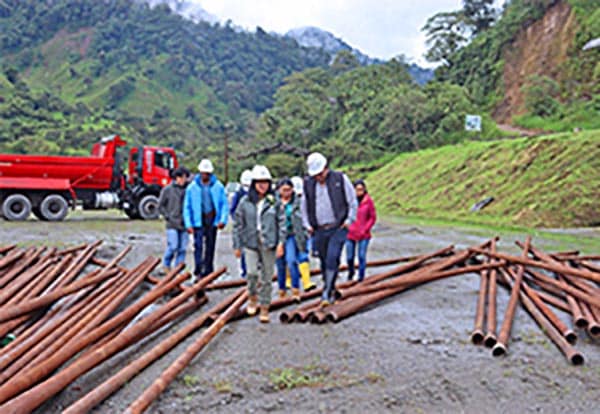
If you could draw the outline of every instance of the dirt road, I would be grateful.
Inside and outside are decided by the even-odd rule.
[[[473,323],[479,277],[469,275],[430,284],[404,293],[377,307],[335,325],[282,325],[278,321],[262,327],[256,320],[245,320],[229,325],[193,362],[148,411],[156,413],[366,412],[597,412],[597,403],[600,399],[600,348],[582,333],[577,347],[586,355],[586,366],[571,367],[521,308],[517,313],[508,356],[498,359],[491,357],[489,349],[473,346],[468,342]],[[19,224],[0,222],[0,242],[39,243],[69,245],[103,238],[107,254],[131,242],[135,249],[124,264],[132,265],[146,255],[161,255],[164,243],[162,223],[136,222],[102,216],[98,220],[86,214],[64,223],[50,224],[33,221]],[[429,252],[453,243],[460,247],[477,244],[494,235],[487,231],[394,224],[376,226],[370,253],[372,259]],[[54,413],[78,398],[136,355],[158,343],[165,332],[149,339],[138,349],[120,354],[73,384],[38,412]],[[193,336],[128,384],[94,411],[98,413],[122,412],[192,340]],[[237,277],[237,268],[230,250],[230,233],[224,232],[219,237],[216,263],[231,267],[228,277]],[[581,247],[553,239],[533,238],[537,245],[550,251]],[[516,252],[513,242],[517,234],[504,236],[501,247]],[[579,233],[580,243],[599,236],[596,230]],[[507,292],[501,291],[499,302],[499,321],[508,299]],[[208,295],[215,304],[221,294],[215,292]]]

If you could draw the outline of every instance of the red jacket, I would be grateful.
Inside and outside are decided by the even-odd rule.
[[[359,204],[358,208],[356,221],[350,226],[347,238],[350,240],[357,241],[363,240],[371,238],[371,230],[376,220],[376,212],[373,200],[367,193]]]

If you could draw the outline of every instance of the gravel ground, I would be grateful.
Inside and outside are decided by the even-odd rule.
[[[598,412],[597,403],[600,399],[600,348],[581,331],[577,347],[586,356],[586,365],[578,367],[570,366],[523,309],[518,309],[507,356],[493,359],[489,349],[468,343],[474,317],[479,281],[477,275],[467,275],[433,283],[403,293],[335,325],[282,325],[274,313],[271,325],[260,325],[255,318],[229,324],[193,361],[179,377],[149,409],[151,413],[248,412],[421,412]],[[68,245],[104,238],[102,255],[111,255],[128,243],[135,248],[123,264],[132,266],[148,255],[161,255],[164,243],[163,226],[158,222],[128,221],[113,214],[78,214],[64,223],[0,223],[1,243]],[[371,260],[430,252],[451,244],[462,247],[478,244],[495,234],[487,231],[384,223],[377,225],[369,252]],[[158,343],[168,332],[164,331],[146,339],[139,347],[121,353],[75,382],[38,411],[52,413],[58,412],[108,377],[126,363]],[[196,333],[94,410],[98,413],[121,412],[195,339]],[[227,230],[219,235],[216,264],[233,269],[224,277],[237,277],[237,266],[231,252],[231,234]],[[570,249],[579,247],[553,238],[534,238],[536,245],[548,251]],[[525,235],[511,233],[503,238],[499,248],[514,252],[513,241]],[[498,318],[500,324],[509,295],[506,291],[499,289]],[[598,237],[598,230],[574,232],[582,239]],[[209,306],[217,302],[226,292],[211,292]],[[174,332],[178,326],[172,326],[167,331]]]

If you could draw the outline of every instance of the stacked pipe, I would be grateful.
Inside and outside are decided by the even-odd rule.
[[[362,283],[346,283],[339,286],[339,299],[333,306],[321,307],[319,300],[302,304],[294,309],[280,313],[280,322],[285,323],[309,322],[319,324],[339,321],[410,289],[435,280],[472,273],[480,275],[480,287],[476,307],[474,328],[471,337],[474,344],[483,344],[492,349],[492,355],[499,356],[507,353],[515,314],[519,304],[525,308],[542,330],[557,346],[572,364],[582,364],[585,358],[572,347],[577,341],[577,328],[585,329],[588,335],[595,339],[600,338],[600,289],[597,284],[600,280],[600,266],[596,263],[598,256],[579,256],[579,252],[548,254],[534,247],[529,237],[525,243],[516,242],[523,251],[520,256],[497,252],[497,237],[484,244],[461,251],[453,250],[413,258],[405,265],[367,277]],[[500,327],[497,320],[497,284],[507,287],[510,291],[510,298]],[[560,319],[556,311],[567,312],[571,318],[571,325]]]
[[[182,272],[183,264],[174,269],[149,291],[139,288],[159,263],[159,259],[148,257],[132,269],[118,265],[132,249],[128,246],[106,262],[95,257],[102,242],[97,242],[60,250],[43,246],[24,248],[13,246],[0,247],[0,384],[0,412],[31,412],[86,372],[125,349],[137,345],[150,335],[206,303],[207,297],[201,293],[207,285],[224,273],[225,268],[215,272],[185,291],[173,296],[180,284],[190,276]],[[160,305],[150,314],[143,313],[152,305]]]

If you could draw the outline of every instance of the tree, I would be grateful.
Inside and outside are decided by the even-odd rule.
[[[469,26],[471,27],[472,35],[475,36],[491,27],[497,18],[498,12],[494,5],[494,0],[463,0],[463,13]]]
[[[452,55],[468,42],[468,25],[464,13],[461,11],[443,12],[435,15],[428,19],[425,25],[422,29],[426,34],[426,43],[428,47],[425,57],[429,62],[440,62],[451,65],[452,61]]]

